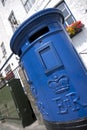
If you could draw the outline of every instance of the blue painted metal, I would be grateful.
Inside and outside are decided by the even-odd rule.
[[[44,119],[51,122],[65,122],[74,121],[85,118],[87,117],[87,73],[83,64],[73,46],[72,43],[63,26],[63,17],[60,11],[56,9],[47,9],[37,13],[24,22],[18,29],[13,36],[10,43],[11,48],[14,53],[20,56],[21,62],[22,63],[24,67],[28,77],[31,84],[31,89],[32,93],[36,100],[39,109]]]

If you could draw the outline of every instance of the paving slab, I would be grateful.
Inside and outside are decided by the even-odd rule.
[[[45,126],[44,125],[40,125],[37,120],[36,122],[29,126],[24,128],[20,125],[11,124],[6,122],[0,122],[0,130],[47,130]]]

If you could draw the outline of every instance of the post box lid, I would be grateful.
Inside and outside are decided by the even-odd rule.
[[[10,47],[13,52],[14,53],[18,55],[19,55],[19,52],[21,48],[24,43],[22,41],[24,37],[25,37],[27,33],[27,28],[29,30],[31,26],[32,28],[32,24],[34,21],[34,24],[37,19],[38,19],[40,20],[38,21],[43,20],[39,18],[41,18],[47,15],[48,17],[49,15],[52,16],[52,14],[55,14],[58,18],[61,23],[64,23],[64,18],[62,12],[60,10],[53,8],[47,8],[49,9],[45,9],[38,12],[34,14],[22,23],[14,33],[11,39],[10,43]]]

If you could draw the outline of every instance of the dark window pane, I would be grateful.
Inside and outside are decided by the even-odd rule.
[[[66,17],[69,15],[69,11],[66,9],[64,9],[63,12],[63,16]]]
[[[61,3],[60,6],[59,4],[57,8],[61,10],[61,11],[65,8],[64,3]]]
[[[12,10],[8,19],[10,23],[13,30],[14,31],[18,28],[19,24],[15,17],[13,10]]]
[[[68,24],[69,25],[73,23],[74,21],[74,20],[71,15],[68,19],[67,17],[67,20],[66,20]]]
[[[28,11],[29,13],[29,11],[34,3],[35,3],[35,0],[21,0],[24,7],[27,13]]]

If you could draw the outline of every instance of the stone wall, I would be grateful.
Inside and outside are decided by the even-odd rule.
[[[21,67],[19,69],[19,74],[21,79],[24,86],[24,89],[26,93],[31,104],[32,108],[39,123],[39,124],[43,124],[43,120],[41,115],[36,104],[36,102],[33,96],[32,95],[29,84],[28,84],[25,76],[23,71]]]

